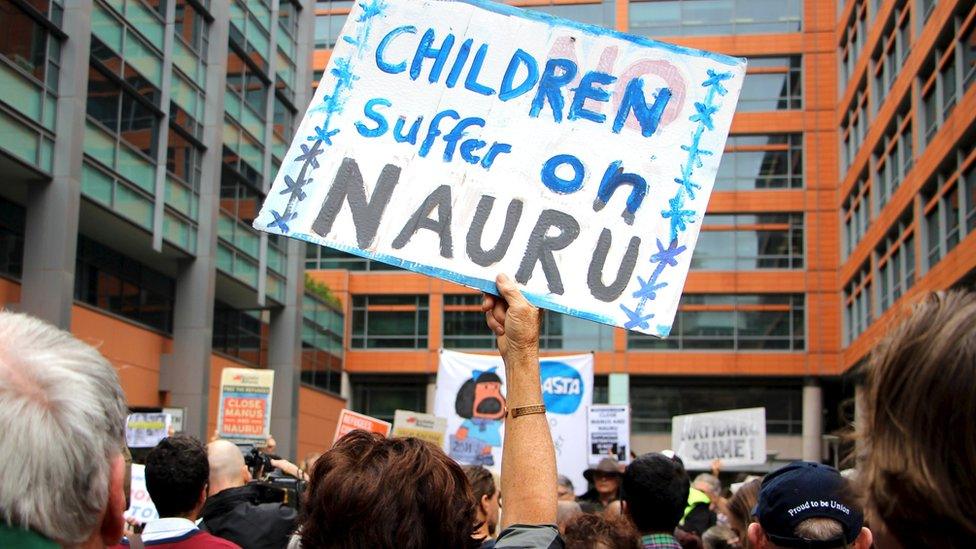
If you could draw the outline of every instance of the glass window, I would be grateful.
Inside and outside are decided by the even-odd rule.
[[[802,0],[642,0],[629,3],[630,31],[650,36],[715,35],[725,34],[753,34],[795,32],[801,30],[802,12]]]
[[[930,270],[944,257],[952,251],[974,228],[974,198],[973,170],[976,165],[976,155],[964,145],[960,145],[953,151],[949,153],[937,172],[922,190],[923,214],[925,221],[927,266]]]
[[[268,323],[265,318],[267,312],[258,310],[239,310],[219,301],[215,301],[214,314],[212,345],[214,351],[222,353],[259,367],[267,367],[268,334],[269,332]]]
[[[186,45],[192,49],[200,59],[205,59],[209,42],[208,31],[208,24],[204,15],[198,11],[195,5],[187,0],[175,0],[175,21],[176,35],[180,37]]]
[[[844,319],[846,328],[845,333],[845,342],[848,346],[856,340],[868,327],[875,317],[874,313],[872,284],[873,278],[870,267],[870,261],[864,263],[844,288]]]
[[[21,278],[23,267],[23,251],[25,227],[25,211],[23,207],[0,197],[0,274],[10,276],[17,279]]]
[[[49,89],[56,92],[60,62],[60,41],[41,24],[30,16],[14,3],[6,2],[0,5],[0,27],[7,29],[14,29],[18,32],[0,33],[0,54],[42,83],[46,83]]]
[[[692,260],[692,269],[710,270],[803,269],[803,213],[769,214],[755,215],[747,214],[730,215],[706,214]]]
[[[303,301],[302,355],[302,365],[301,378],[302,382],[337,394],[341,392],[341,376],[342,368],[344,323],[342,313],[326,304],[316,297],[306,292]]]
[[[329,15],[316,15],[315,22],[315,48],[326,48],[330,49],[334,47],[339,36],[348,14],[339,14]]]
[[[423,349],[427,347],[428,323],[428,295],[414,295],[360,295],[353,297],[352,310],[352,329],[351,348],[404,348]]]
[[[630,379],[630,399],[632,411],[632,428],[635,433],[668,433],[671,429],[673,416],[727,409],[766,407],[767,432],[771,434],[800,434],[802,430],[802,386],[788,382],[757,381],[715,378],[709,380],[656,378],[632,375]]]
[[[725,151],[716,176],[715,190],[742,190],[803,187],[803,143],[802,134],[770,134],[766,135],[733,135],[728,138]]]
[[[389,422],[393,421],[394,414],[397,409],[416,411],[426,411],[427,386],[428,382],[426,376],[356,376],[351,378],[352,394],[351,408],[355,411]]]
[[[443,322],[443,344],[445,348],[460,348],[489,349],[495,347],[495,337],[486,327],[484,315],[480,310],[481,294],[445,294],[444,299]],[[540,349],[613,350],[613,329],[608,326],[545,310],[540,337]]]
[[[755,350],[799,351],[805,349],[805,296],[801,294],[684,294],[681,299],[670,337],[664,339],[628,332],[628,350],[646,349]]]
[[[256,71],[235,51],[228,51],[226,84],[230,91],[244,102],[259,119],[264,120],[265,114],[268,86],[262,76]]]
[[[741,91],[737,109],[744,112],[787,110],[802,109],[802,81],[801,56],[794,55],[786,57],[750,57],[748,61],[747,74]]]
[[[97,121],[107,130],[129,145],[145,154],[149,162],[154,162],[159,129],[159,111],[136,90],[127,85],[122,84],[117,78],[106,71],[101,63],[93,60],[90,68],[86,109],[89,119]],[[150,94],[156,95],[153,87]],[[93,42],[98,39],[92,38]]]
[[[305,268],[309,270],[340,269],[355,271],[384,271],[403,270],[398,267],[393,266],[377,261],[371,260],[323,246],[308,244],[306,248],[306,255]]]
[[[912,116],[907,98],[889,125],[883,137],[879,142],[874,154],[875,178],[879,213],[908,174],[913,163],[912,128]]]
[[[84,236],[79,235],[76,263],[75,290],[75,299],[146,325],[166,333],[172,333],[172,319],[175,288],[174,280]]]

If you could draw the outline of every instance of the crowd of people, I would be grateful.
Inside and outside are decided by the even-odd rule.
[[[298,466],[282,459],[269,462],[281,474],[304,483],[299,509],[285,501],[269,501],[237,445],[221,439],[205,444],[182,433],[165,438],[145,456],[145,482],[160,517],[137,529],[123,518],[128,496],[124,425],[127,409],[115,370],[97,350],[48,324],[22,314],[0,311],[0,547],[261,548],[663,548],[768,548],[969,547],[976,539],[976,352],[976,294],[956,291],[927,295],[873,352],[865,368],[864,412],[854,434],[857,451],[850,476],[818,463],[798,461],[725,490],[717,474],[688,475],[680,456],[668,451],[638,456],[625,468],[608,458],[585,472],[590,490],[577,499],[572,481],[559,475],[541,391],[538,353],[539,311],[526,300],[509,277],[496,279],[500,297],[485,295],[482,307],[506,366],[508,399],[500,478],[480,466],[460,466],[436,446],[420,440],[353,431],[315,460]]]

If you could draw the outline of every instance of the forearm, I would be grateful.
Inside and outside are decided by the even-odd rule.
[[[550,524],[556,521],[556,472],[555,454],[546,414],[533,414],[512,418],[510,412],[505,419],[505,433],[502,462],[502,495],[504,499],[502,527],[514,524]],[[533,349],[522,352],[510,352],[506,360],[507,392],[507,405],[510,410],[520,407],[543,403],[540,381],[540,369],[537,351]]]

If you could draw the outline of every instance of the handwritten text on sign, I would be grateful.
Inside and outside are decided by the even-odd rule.
[[[660,43],[480,0],[363,0],[353,8],[323,79],[254,226],[493,292],[497,272],[512,273],[535,304],[561,312],[660,336],[668,334],[729,128],[745,68],[743,60]]]
[[[676,416],[672,417],[672,448],[683,460],[687,468],[693,470],[708,470],[713,460],[718,459],[726,466],[756,465],[766,463],[766,437],[765,408],[750,408],[707,413]]]
[[[271,407],[274,377],[274,371],[242,368],[223,368],[221,376],[220,401],[218,424],[218,432],[222,438],[264,441],[270,434]]]

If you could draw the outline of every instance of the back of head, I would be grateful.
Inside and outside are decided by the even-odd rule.
[[[705,549],[729,549],[740,546],[735,543],[738,538],[734,531],[727,526],[721,525],[715,525],[706,530],[702,537],[702,542]]]
[[[413,549],[478,547],[481,543],[472,537],[476,530],[477,510],[471,488],[461,467],[436,446],[415,438],[385,438],[374,433],[357,430],[346,435],[316,462],[306,491],[301,538],[303,549],[369,547],[378,549],[393,548]]]
[[[212,493],[229,488],[242,486],[247,482],[244,475],[245,467],[245,461],[239,448],[231,442],[226,440],[216,440],[207,444],[207,454],[209,466],[209,480]]]
[[[748,527],[753,521],[753,510],[757,504],[759,491],[761,483],[761,479],[756,479],[745,483],[735,492],[729,500],[728,506],[729,510],[729,522],[734,532],[739,539],[743,549],[749,549],[749,544],[747,535]]]
[[[609,517],[597,514],[580,514],[566,522],[562,535],[566,549],[638,549],[640,546],[638,533],[628,521],[622,517]]]
[[[0,311],[0,464],[0,520],[32,530],[67,544],[81,543],[94,532],[108,501],[112,460],[119,456],[124,444],[125,400],[114,369],[98,351],[67,333],[30,316]]]
[[[627,468],[624,474],[622,487],[627,510],[637,528],[641,533],[660,532],[672,532],[680,520],[687,504],[690,482],[689,477],[680,463],[661,454],[653,453],[644,455],[633,461]]]
[[[864,421],[859,429],[862,446],[858,479],[867,497],[867,505],[904,546],[953,546],[976,539],[976,409],[976,293],[951,291],[927,296],[904,322],[890,330],[886,339],[875,349],[868,363]]]
[[[480,502],[482,498],[486,496],[490,498],[494,495],[496,488],[494,478],[491,472],[484,467],[477,465],[467,465],[462,468],[467,478],[472,490],[473,495],[476,501]]]
[[[862,537],[863,515],[853,498],[849,483],[836,469],[819,463],[796,461],[767,475],[762,481],[755,511],[758,524],[751,535],[755,534],[754,543],[763,538],[776,547],[805,547],[838,548],[845,547],[856,542],[870,544],[870,539]]]
[[[160,517],[173,517],[188,516],[200,502],[201,494],[209,479],[209,464],[206,450],[199,440],[184,434],[178,434],[164,439],[147,454],[145,466],[145,475],[147,489]]]
[[[709,473],[702,473],[696,476],[692,484],[701,491],[709,495],[711,498],[720,496],[722,491],[722,484],[718,477]]]

